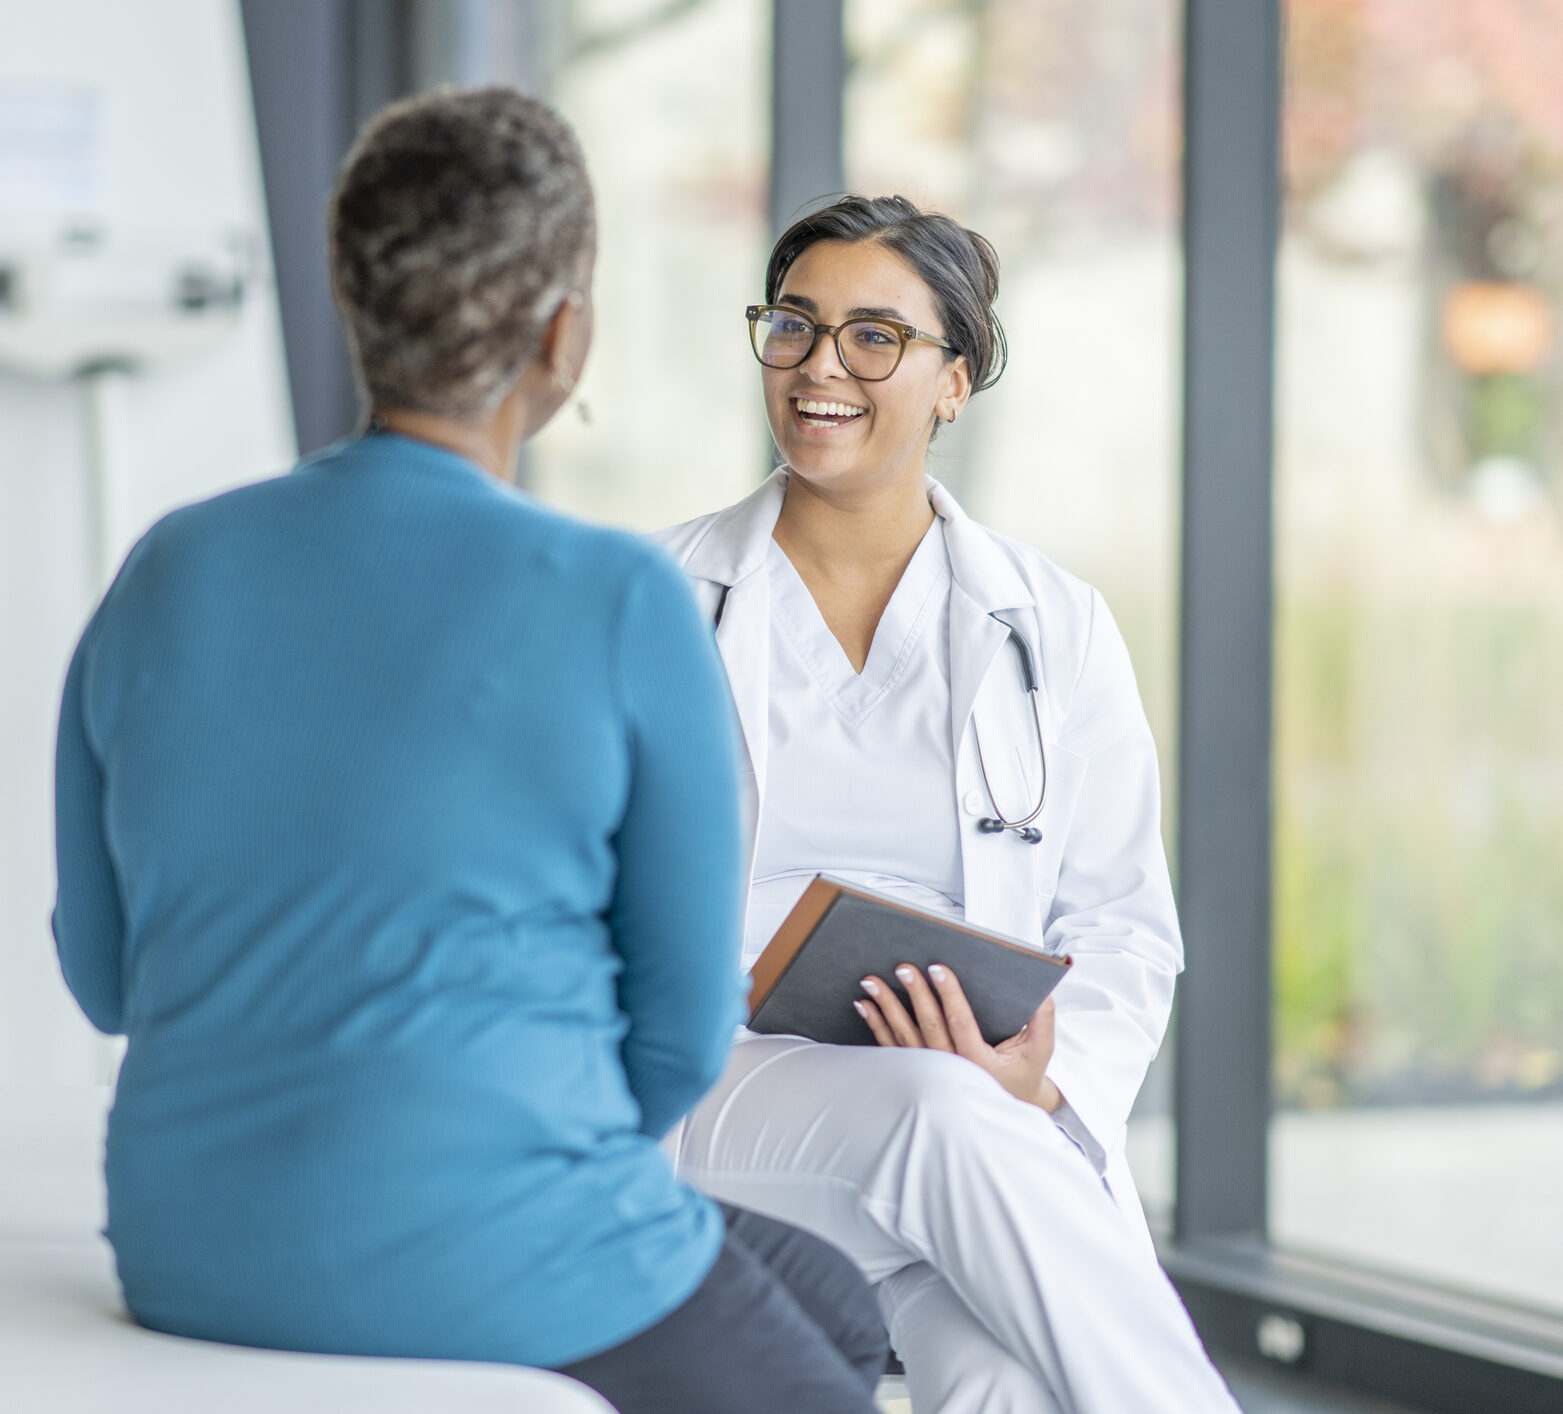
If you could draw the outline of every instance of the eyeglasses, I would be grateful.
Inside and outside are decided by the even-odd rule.
[[[835,326],[819,325],[797,309],[775,305],[747,306],[752,348],[760,364],[777,370],[799,367],[812,353],[821,336],[832,336],[841,364],[851,376],[863,381],[883,381],[895,373],[909,342],[924,342],[950,351],[951,345],[910,325],[877,318],[856,318]]]

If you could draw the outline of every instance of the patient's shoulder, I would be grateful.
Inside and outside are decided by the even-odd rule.
[[[646,576],[682,580],[682,576],[669,553],[655,538],[632,531],[585,520],[527,498],[532,536],[540,551],[554,559],[560,567],[602,581],[609,581],[620,587]]]

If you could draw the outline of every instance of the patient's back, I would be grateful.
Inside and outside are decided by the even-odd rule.
[[[641,541],[556,516],[443,451],[395,437],[350,442],[284,476],[173,514],[134,551],[83,645],[86,730],[109,782],[104,821],[124,912],[123,1015],[129,1042],[108,1142],[111,1235],[131,1309],[151,1326],[259,1345],[559,1363],[588,1305],[611,1326],[616,1302],[640,1310],[647,1288],[693,1287],[719,1241],[720,1217],[677,1182],[645,1135],[619,1059],[618,961],[606,921],[616,884],[614,836],[633,777],[617,669],[623,601],[637,579],[678,573]]]

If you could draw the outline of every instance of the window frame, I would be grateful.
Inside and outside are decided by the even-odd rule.
[[[1284,95],[1282,0],[1185,0],[1184,129],[1185,354],[1179,728],[1179,896],[1189,967],[1180,983],[1175,1075],[1176,1199],[1172,1231],[1159,1244],[1160,1255],[1209,1345],[1237,1356],[1277,1363],[1278,1348],[1311,1377],[1430,1411],[1500,1408],[1522,1414],[1563,1405],[1563,1319],[1274,1246],[1268,1230],[1268,1145],[1271,1113],[1274,549],[1273,526],[1275,291],[1281,198],[1280,137]],[[1279,1319],[1301,1343],[1265,1339]]]

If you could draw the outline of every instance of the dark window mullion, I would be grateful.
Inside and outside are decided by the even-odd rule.
[[[1185,24],[1185,359],[1179,776],[1179,896],[1189,966],[1180,987],[1176,1061],[1177,1183],[1174,1232],[1178,1241],[1266,1231],[1267,1134],[1270,1103],[1273,338],[1282,87],[1280,0],[1187,0]]]
[[[772,128],[769,209],[773,237],[790,225],[804,207],[822,197],[839,193],[844,186],[843,119],[846,66],[843,0],[773,0]]]

